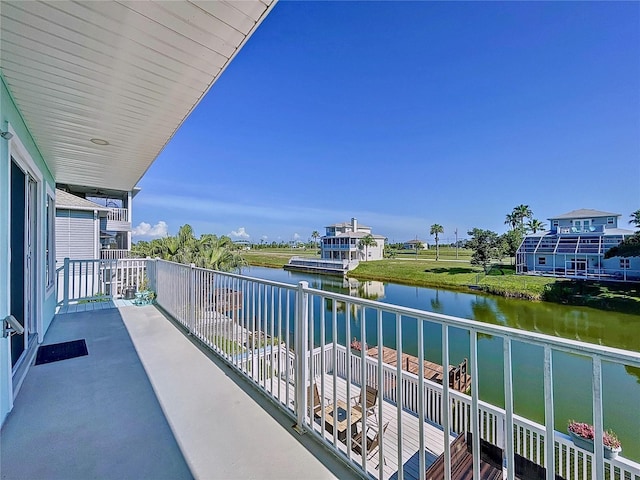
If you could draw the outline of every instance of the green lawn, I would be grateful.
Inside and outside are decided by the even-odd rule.
[[[472,251],[468,249],[459,248],[456,256],[456,250],[454,247],[446,246],[439,246],[439,258],[445,260],[470,260],[472,253]],[[432,245],[430,249],[424,250],[420,250],[416,256],[416,251],[408,250],[395,250],[396,259],[412,259],[429,260],[427,259],[435,260],[436,252],[435,245]]]
[[[276,268],[281,268],[288,263],[289,259],[294,256],[305,257],[312,257],[319,258],[319,255],[315,249],[292,249],[288,248],[282,249],[255,249],[242,252],[243,257],[246,259],[249,265]]]
[[[495,266],[489,274],[485,275],[481,267],[472,266],[467,262],[452,262],[429,260],[410,262],[400,259],[394,259],[371,262],[361,262],[357,268],[348,274],[353,278],[387,281],[415,286],[440,287],[463,290],[467,290],[471,286],[475,286],[484,291],[501,295],[537,299],[541,299],[546,285],[554,283],[556,279],[539,277],[516,276],[513,266]]]

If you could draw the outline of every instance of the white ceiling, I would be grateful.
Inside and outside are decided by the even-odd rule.
[[[126,190],[131,190],[178,128],[275,4],[275,0],[127,2],[97,1],[72,2],[66,1],[32,2],[0,0],[0,68],[10,91],[40,151],[51,168],[57,183]],[[91,138],[106,139],[110,145],[100,146],[90,142]]]

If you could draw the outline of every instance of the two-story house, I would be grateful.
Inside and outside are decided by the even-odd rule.
[[[76,217],[81,217],[84,221],[82,226],[56,221],[56,238],[70,236],[74,239],[74,245],[70,245],[69,255],[74,258],[114,259],[127,258],[130,254],[132,239],[132,200],[141,189],[137,187],[130,191],[123,191],[111,189],[99,189],[85,186],[71,185],[59,185],[57,191],[67,193],[64,197],[71,206],[70,210],[56,198],[56,216],[68,215],[69,211],[74,211]],[[74,206],[84,203],[101,214],[95,218],[99,221],[97,235],[89,239],[88,221],[86,219],[87,213],[81,213]],[[79,256],[76,248],[81,248],[81,253],[87,252],[96,245],[97,251],[95,256]]]
[[[350,262],[377,260],[381,260],[383,256],[385,237],[378,235],[373,235],[371,227],[363,225],[359,225],[356,218],[352,218],[350,222],[338,223],[326,227],[326,234],[321,239],[321,259],[346,260]],[[373,238],[375,245],[362,245],[361,240],[369,235]]]
[[[550,230],[526,236],[516,254],[516,265],[517,273],[535,274],[568,277],[634,281],[640,280],[640,258],[634,257],[629,258],[615,257],[605,260],[604,255],[609,249],[619,244],[627,237],[633,235],[632,231],[618,227],[620,214],[588,209],[580,209],[549,218]]]

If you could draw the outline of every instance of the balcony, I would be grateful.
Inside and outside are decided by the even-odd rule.
[[[131,251],[126,249],[115,249],[103,248],[100,252],[100,258],[104,260],[111,260],[116,259],[116,260],[129,258],[131,255]]]
[[[604,458],[602,440],[595,440],[595,453],[582,449],[554,426],[554,357],[567,354],[590,363],[592,370],[591,386],[578,399],[593,405],[593,422],[598,433],[605,429],[602,396],[603,377],[610,366],[640,368],[640,353],[625,351],[375,302],[309,288],[306,284],[291,285],[216,272],[158,260],[136,260],[135,277],[147,276],[167,317],[154,307],[121,308],[121,316],[189,466],[196,463],[187,457],[204,445],[208,454],[226,456],[225,443],[230,437],[245,446],[249,464],[263,468],[257,450],[285,452],[267,439],[259,446],[249,447],[257,429],[238,427],[229,411],[245,416],[262,415],[262,410],[251,403],[239,408],[218,389],[217,378],[235,374],[251,396],[264,400],[260,406],[295,423],[306,439],[324,444],[334,457],[363,475],[385,480],[399,478],[415,479],[439,458],[444,458],[446,470],[452,442],[461,434],[472,432],[473,467],[478,476],[485,462],[478,452],[485,443],[499,449],[507,478],[520,478],[514,460],[523,458],[545,469],[551,479],[555,473],[568,480],[616,478],[637,479],[640,475],[640,464],[622,457]],[[403,332],[416,340],[419,365],[424,366],[425,329],[436,324],[440,330],[443,365],[449,363],[449,335],[466,332],[469,339],[469,370],[472,391],[464,393],[426,377],[419,366],[417,375],[403,370],[401,360],[392,365],[354,349],[344,340],[356,337],[372,340],[382,339],[384,331],[394,334],[399,361],[404,347]],[[544,393],[545,421],[541,425],[514,412],[512,381],[512,350],[523,344],[539,349]],[[504,351],[503,377],[505,407],[494,406],[478,398],[478,338],[486,335],[501,338]],[[121,280],[132,259],[110,264],[108,273],[98,275],[96,286],[73,287],[64,274],[67,304],[106,288],[101,282]],[[186,332],[208,357],[207,371],[183,352],[181,344],[189,343]],[[371,452],[354,450],[357,432],[370,431],[380,440]],[[233,432],[215,442],[195,441],[187,446],[189,437],[208,431]],[[364,384],[376,393],[371,415],[359,415],[354,403],[368,404]],[[343,405],[344,418],[332,417],[332,406]],[[198,408],[181,403],[195,396],[202,402]],[[82,337],[83,322],[79,320],[72,338]],[[230,423],[227,431],[216,426],[221,417]],[[192,392],[189,380],[205,391]],[[637,421],[637,412],[628,412],[630,422]],[[70,261],[64,271],[73,272],[75,261]],[[107,261],[97,269],[107,269]],[[286,454],[297,462],[296,454]]]
[[[185,336],[183,331],[154,307],[115,306],[113,302],[78,304],[72,309],[84,312],[58,314],[45,338],[45,345],[84,338],[90,355],[43,365],[32,366],[16,399],[14,408],[2,429],[1,452],[2,478],[120,479],[241,478],[353,478],[354,474],[309,437],[303,438],[293,431],[291,419],[274,408],[264,396]]]
[[[131,221],[129,218],[129,213],[128,209],[124,208],[110,208],[107,214],[106,230],[111,231],[131,231]]]
[[[581,227],[573,226],[567,227],[563,226],[552,227],[552,233],[561,234],[568,234],[572,235],[577,234],[601,234],[606,231],[606,227],[603,225],[592,225],[590,226],[579,226]]]

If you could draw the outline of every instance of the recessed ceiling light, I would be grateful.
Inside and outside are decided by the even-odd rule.
[[[98,145],[104,146],[109,145],[109,142],[103,139],[96,138],[92,138],[90,141],[95,144]]]

